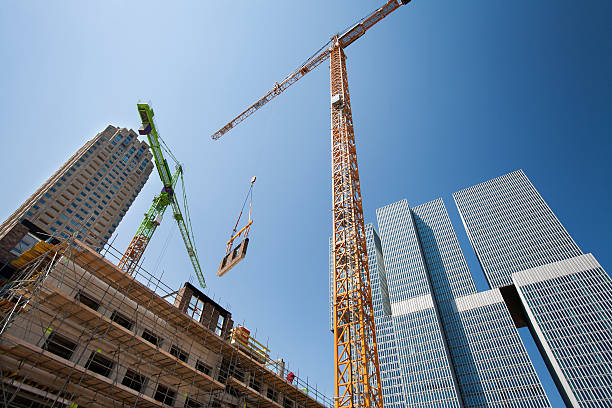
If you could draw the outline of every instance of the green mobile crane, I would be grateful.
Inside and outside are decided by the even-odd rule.
[[[163,187],[160,194],[154,198],[152,205],[146,214],[144,219],[118,265],[122,270],[131,275],[135,271],[150,240],[156,229],[160,224],[167,207],[171,205],[173,210],[173,217],[177,223],[201,288],[206,287],[195,247],[193,243],[193,234],[184,186],[182,167],[178,163],[157,132],[153,119],[154,113],[152,108],[147,103],[138,103],[137,105],[142,124],[139,129],[139,134],[147,136],[157,170],[163,184]],[[175,192],[175,187],[180,177],[182,186],[184,214],[181,210]],[[174,174],[171,173],[167,162],[163,154],[163,149],[173,158],[177,165]]]

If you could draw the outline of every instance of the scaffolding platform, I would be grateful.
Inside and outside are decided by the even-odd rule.
[[[140,267],[130,276],[106,259],[111,255],[122,256],[119,251],[110,251],[104,256],[75,239],[55,245],[43,244],[32,247],[16,260],[18,270],[0,290],[0,405],[7,406],[13,401],[30,401],[41,406],[103,407],[118,406],[147,407],[304,408],[331,408],[334,402],[316,390],[306,393],[302,389],[314,388],[298,378],[292,384],[284,379],[285,369],[270,360],[268,349],[253,340],[246,345],[258,344],[259,352],[231,341],[233,323],[230,313],[189,284],[178,290],[172,289]],[[258,384],[259,392],[251,384]]]

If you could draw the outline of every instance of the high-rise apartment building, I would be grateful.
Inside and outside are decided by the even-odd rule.
[[[138,140],[136,132],[126,129],[109,126],[83,146],[66,162],[0,226],[0,263],[5,263],[19,255],[40,239],[45,240],[54,237],[61,239],[76,236],[95,250],[103,248],[147,180],[153,168],[152,157],[146,142]]]
[[[573,407],[612,407],[612,329],[612,280],[591,255],[584,255],[521,170],[458,192],[454,196],[470,240],[492,289],[481,292],[477,291],[443,201],[439,199],[414,207],[403,200],[378,209],[377,216],[380,238],[372,224],[366,228],[368,255],[384,402],[387,407],[551,407],[550,403],[517,330],[522,327],[529,328],[566,404]]]

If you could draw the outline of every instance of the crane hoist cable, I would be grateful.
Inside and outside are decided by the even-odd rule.
[[[244,201],[239,215],[226,246],[226,253],[219,266],[217,274],[220,278],[222,276],[232,268],[245,257],[249,241],[249,234],[252,223],[253,225],[252,212],[252,205],[253,187],[256,180],[255,176],[251,178],[250,187]],[[248,200],[249,204],[249,216],[247,223],[239,231],[238,228]],[[243,241],[234,248],[233,246],[235,240],[241,237],[243,235]]]

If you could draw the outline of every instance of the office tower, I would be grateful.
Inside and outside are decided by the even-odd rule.
[[[365,226],[367,252],[373,303],[373,312],[375,323],[379,360],[383,398],[383,406],[387,408],[399,408],[405,406],[404,402],[400,368],[398,362],[397,349],[393,327],[386,276],[382,254],[382,246],[379,237],[371,223]],[[330,277],[334,269],[330,267]]]
[[[460,407],[458,387],[449,352],[443,332],[442,323],[435,300],[410,208],[406,199],[378,209],[377,216],[381,240],[395,342],[402,389],[403,405],[409,407],[428,407],[433,406]]]
[[[591,254],[584,255],[524,174],[519,170],[453,194],[471,242],[475,250],[484,272],[492,286],[500,287],[507,295],[507,303],[513,316],[524,314],[523,319],[530,329],[566,404],[573,407],[595,407],[612,406],[612,372],[609,367],[612,360],[612,281]]]
[[[381,357],[381,374],[385,403],[400,400],[397,406],[478,407],[501,405],[509,407],[546,407],[550,406],[499,290],[478,294],[442,200],[438,199],[413,208],[404,200],[378,209],[377,216],[381,234],[381,245],[375,240],[368,239],[368,252],[373,292],[382,281],[388,286],[390,315],[383,311],[377,295],[373,294],[377,334],[391,331],[391,338],[377,338],[380,349],[388,353]],[[376,258],[378,270],[373,267],[372,257]],[[390,323],[378,318],[381,313]],[[371,228],[371,235],[376,237],[376,232]],[[403,391],[398,392],[398,383]]]
[[[439,199],[411,208],[405,199],[376,210],[380,236],[372,225],[365,227],[384,404],[391,407],[551,407],[550,403],[518,333],[518,328],[528,327],[565,403],[572,407],[612,407],[612,280],[591,254],[584,255],[521,170],[453,194],[468,236],[492,289],[481,292],[477,291],[443,201]]]
[[[498,404],[513,406],[547,407],[549,404],[516,329],[510,314],[506,309],[501,293],[497,290],[478,294],[442,199],[438,199],[413,208],[412,211],[436,302],[442,319],[444,332],[459,385],[464,406],[468,407],[491,406]],[[500,354],[500,345],[505,351]]]
[[[147,180],[153,168],[152,157],[147,145],[144,141],[138,141],[135,131],[109,126],[106,129],[87,142],[67,161],[29,198],[0,226],[0,262],[8,262],[29,248],[38,240],[48,240],[51,236],[61,240],[75,235],[97,251],[103,248]]]
[[[512,284],[511,274],[519,271],[581,255],[582,252],[521,169],[505,175],[460,191],[453,195],[468,235],[490,286],[495,288]]]
[[[535,333],[535,337],[553,372],[560,388],[568,401],[568,405],[578,407],[597,407],[612,406],[612,280],[590,253],[569,259],[515,273],[512,277]]]

